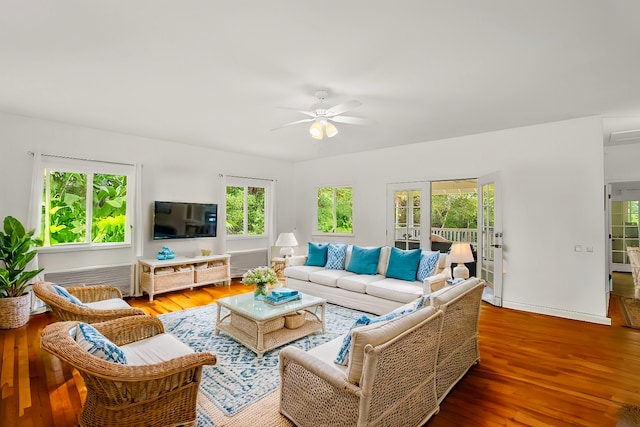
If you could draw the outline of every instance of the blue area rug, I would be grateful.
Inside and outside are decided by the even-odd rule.
[[[165,326],[166,331],[172,334],[197,352],[209,351],[217,355],[217,365],[204,367],[200,389],[201,393],[227,416],[233,415],[245,407],[265,396],[279,387],[278,354],[281,347],[268,352],[259,360],[254,353],[223,333],[218,336],[214,336],[217,306],[214,304],[158,316]],[[297,340],[289,344],[307,350],[330,340],[347,332],[356,319],[365,313],[330,304],[326,306],[326,333],[322,336],[320,332]],[[215,425],[199,407],[199,427],[207,427]]]

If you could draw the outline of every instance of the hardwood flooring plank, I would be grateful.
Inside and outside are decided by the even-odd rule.
[[[25,409],[31,407],[31,379],[29,369],[29,353],[27,335],[27,325],[18,329],[17,345],[18,371],[19,410],[19,414],[20,416],[24,415]]]

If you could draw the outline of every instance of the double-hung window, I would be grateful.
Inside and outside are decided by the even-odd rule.
[[[352,191],[352,187],[323,187],[317,189],[317,210],[316,233],[343,234],[353,234],[353,214]]]
[[[267,220],[269,189],[270,182],[254,179],[238,179],[227,180],[226,191],[226,232],[228,237],[234,236],[239,237],[245,236],[258,237],[264,237],[267,233]]]
[[[131,229],[133,225],[133,183],[135,179],[135,167],[131,165],[48,156],[43,155],[40,162],[41,172],[35,184],[41,196],[38,201],[39,227],[39,238],[42,247],[74,247],[79,246],[92,248],[125,245],[131,245]]]

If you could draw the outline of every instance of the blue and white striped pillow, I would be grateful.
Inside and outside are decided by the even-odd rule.
[[[421,256],[417,271],[416,278],[418,281],[422,281],[426,278],[431,276],[435,274],[437,270],[437,267],[440,256],[440,252],[436,251],[435,252],[423,250]]]
[[[329,243],[327,253],[327,262],[324,269],[339,270],[345,270],[345,264],[347,248],[346,244],[333,243]]]
[[[84,306],[84,305],[81,300],[69,293],[68,290],[63,287],[59,285],[58,285],[53,284],[52,287],[57,294],[62,297],[66,299],[75,305]]]
[[[128,364],[124,353],[119,347],[109,340],[92,326],[86,323],[80,323],[77,325],[76,336],[76,342],[85,350],[90,354],[109,362],[124,364]]]

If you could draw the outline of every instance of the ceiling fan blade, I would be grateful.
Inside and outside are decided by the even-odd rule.
[[[309,111],[301,110],[296,108],[286,107],[277,107],[275,108],[282,109],[296,111],[298,112],[315,118],[316,117],[316,113],[313,111]]]
[[[367,125],[373,123],[369,120],[355,117],[347,116],[335,116],[331,117],[328,117],[328,120],[333,121],[339,123],[351,124],[356,125]]]
[[[342,113],[358,107],[363,104],[359,101],[355,100],[351,100],[341,104],[339,104],[328,109],[326,114],[328,118]]]
[[[313,118],[309,118],[311,119],[304,119],[288,123],[278,127],[277,127],[270,130],[275,130],[279,129],[293,125],[306,122],[310,122],[316,120]]]

